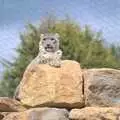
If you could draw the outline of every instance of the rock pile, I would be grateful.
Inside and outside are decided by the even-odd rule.
[[[79,62],[68,60],[62,61],[61,68],[52,67],[46,64],[37,64],[27,68],[20,83],[17,98],[19,98],[19,101],[13,99],[1,97],[0,100],[0,120],[120,120],[120,70],[109,69],[105,68],[99,69],[95,69],[81,70]]]

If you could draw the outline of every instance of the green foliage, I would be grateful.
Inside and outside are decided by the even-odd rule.
[[[120,46],[118,46],[112,45],[111,47],[112,53],[116,58],[116,59],[120,60]]]
[[[27,26],[26,27],[26,31],[28,31],[20,35],[21,42],[17,49],[16,50],[16,51],[18,55],[17,59],[16,57],[13,63],[7,62],[6,61],[7,65],[5,65],[5,62],[4,65],[8,67],[6,69],[4,72],[3,76],[3,80],[0,81],[0,96],[11,96],[9,97],[13,96],[13,94],[17,85],[18,85],[22,77],[25,70],[25,69],[32,59],[36,56],[37,56],[38,50],[38,44],[40,39],[39,38],[40,34],[38,29],[34,26],[30,24]]]
[[[63,59],[66,59],[75,60],[79,62],[83,68],[92,68],[94,67],[99,68],[103,67],[120,68],[120,59],[119,60],[117,56],[120,52],[117,52],[118,49],[120,50],[118,47],[116,51],[115,48],[116,47],[108,48],[104,46],[104,42],[101,36],[101,33],[92,31],[90,27],[88,26],[83,27],[85,28],[81,28],[79,25],[68,19],[62,20],[57,20],[53,18],[55,17],[50,16],[43,20],[40,25],[36,26],[31,24],[27,25],[26,30],[26,32],[22,33],[20,36],[21,42],[16,51],[18,55],[15,59],[13,63],[8,62],[7,61],[5,66],[7,66],[5,71],[4,72],[3,76],[3,80],[0,81],[0,96],[13,96],[16,87],[19,83],[28,64],[37,56],[38,52],[38,45],[40,38],[40,34],[46,32],[55,32],[59,33],[61,37],[60,46],[60,47],[63,51]],[[119,54],[119,59],[120,57],[120,55]]]

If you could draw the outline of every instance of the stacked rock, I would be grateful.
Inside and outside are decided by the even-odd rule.
[[[109,69],[105,68],[99,69],[94,69],[82,70],[79,63],[75,61],[67,60],[63,60],[60,67],[56,68],[51,66],[47,64],[39,64],[33,65],[27,68],[20,83],[19,87],[19,91],[16,98],[19,98],[19,101],[13,99],[1,97],[0,100],[0,120],[120,120],[120,70]]]

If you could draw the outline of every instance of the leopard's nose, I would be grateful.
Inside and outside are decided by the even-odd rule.
[[[47,47],[50,47],[50,44],[47,44]]]

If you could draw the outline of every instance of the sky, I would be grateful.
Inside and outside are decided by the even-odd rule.
[[[19,33],[23,31],[24,29],[24,25],[29,22],[34,23],[38,22],[41,18],[45,16],[50,12],[54,12],[56,16],[60,18],[65,17],[63,16],[68,15],[74,20],[80,24],[83,25],[87,24],[91,26],[93,30],[97,31],[102,30],[103,34],[103,36],[108,43],[111,43],[120,44],[120,0],[69,0],[0,0],[0,59],[3,58],[8,59],[6,60],[11,60],[16,54],[14,49],[16,48],[20,41],[19,37]],[[3,68],[0,64],[0,74],[2,70],[3,72]]]

